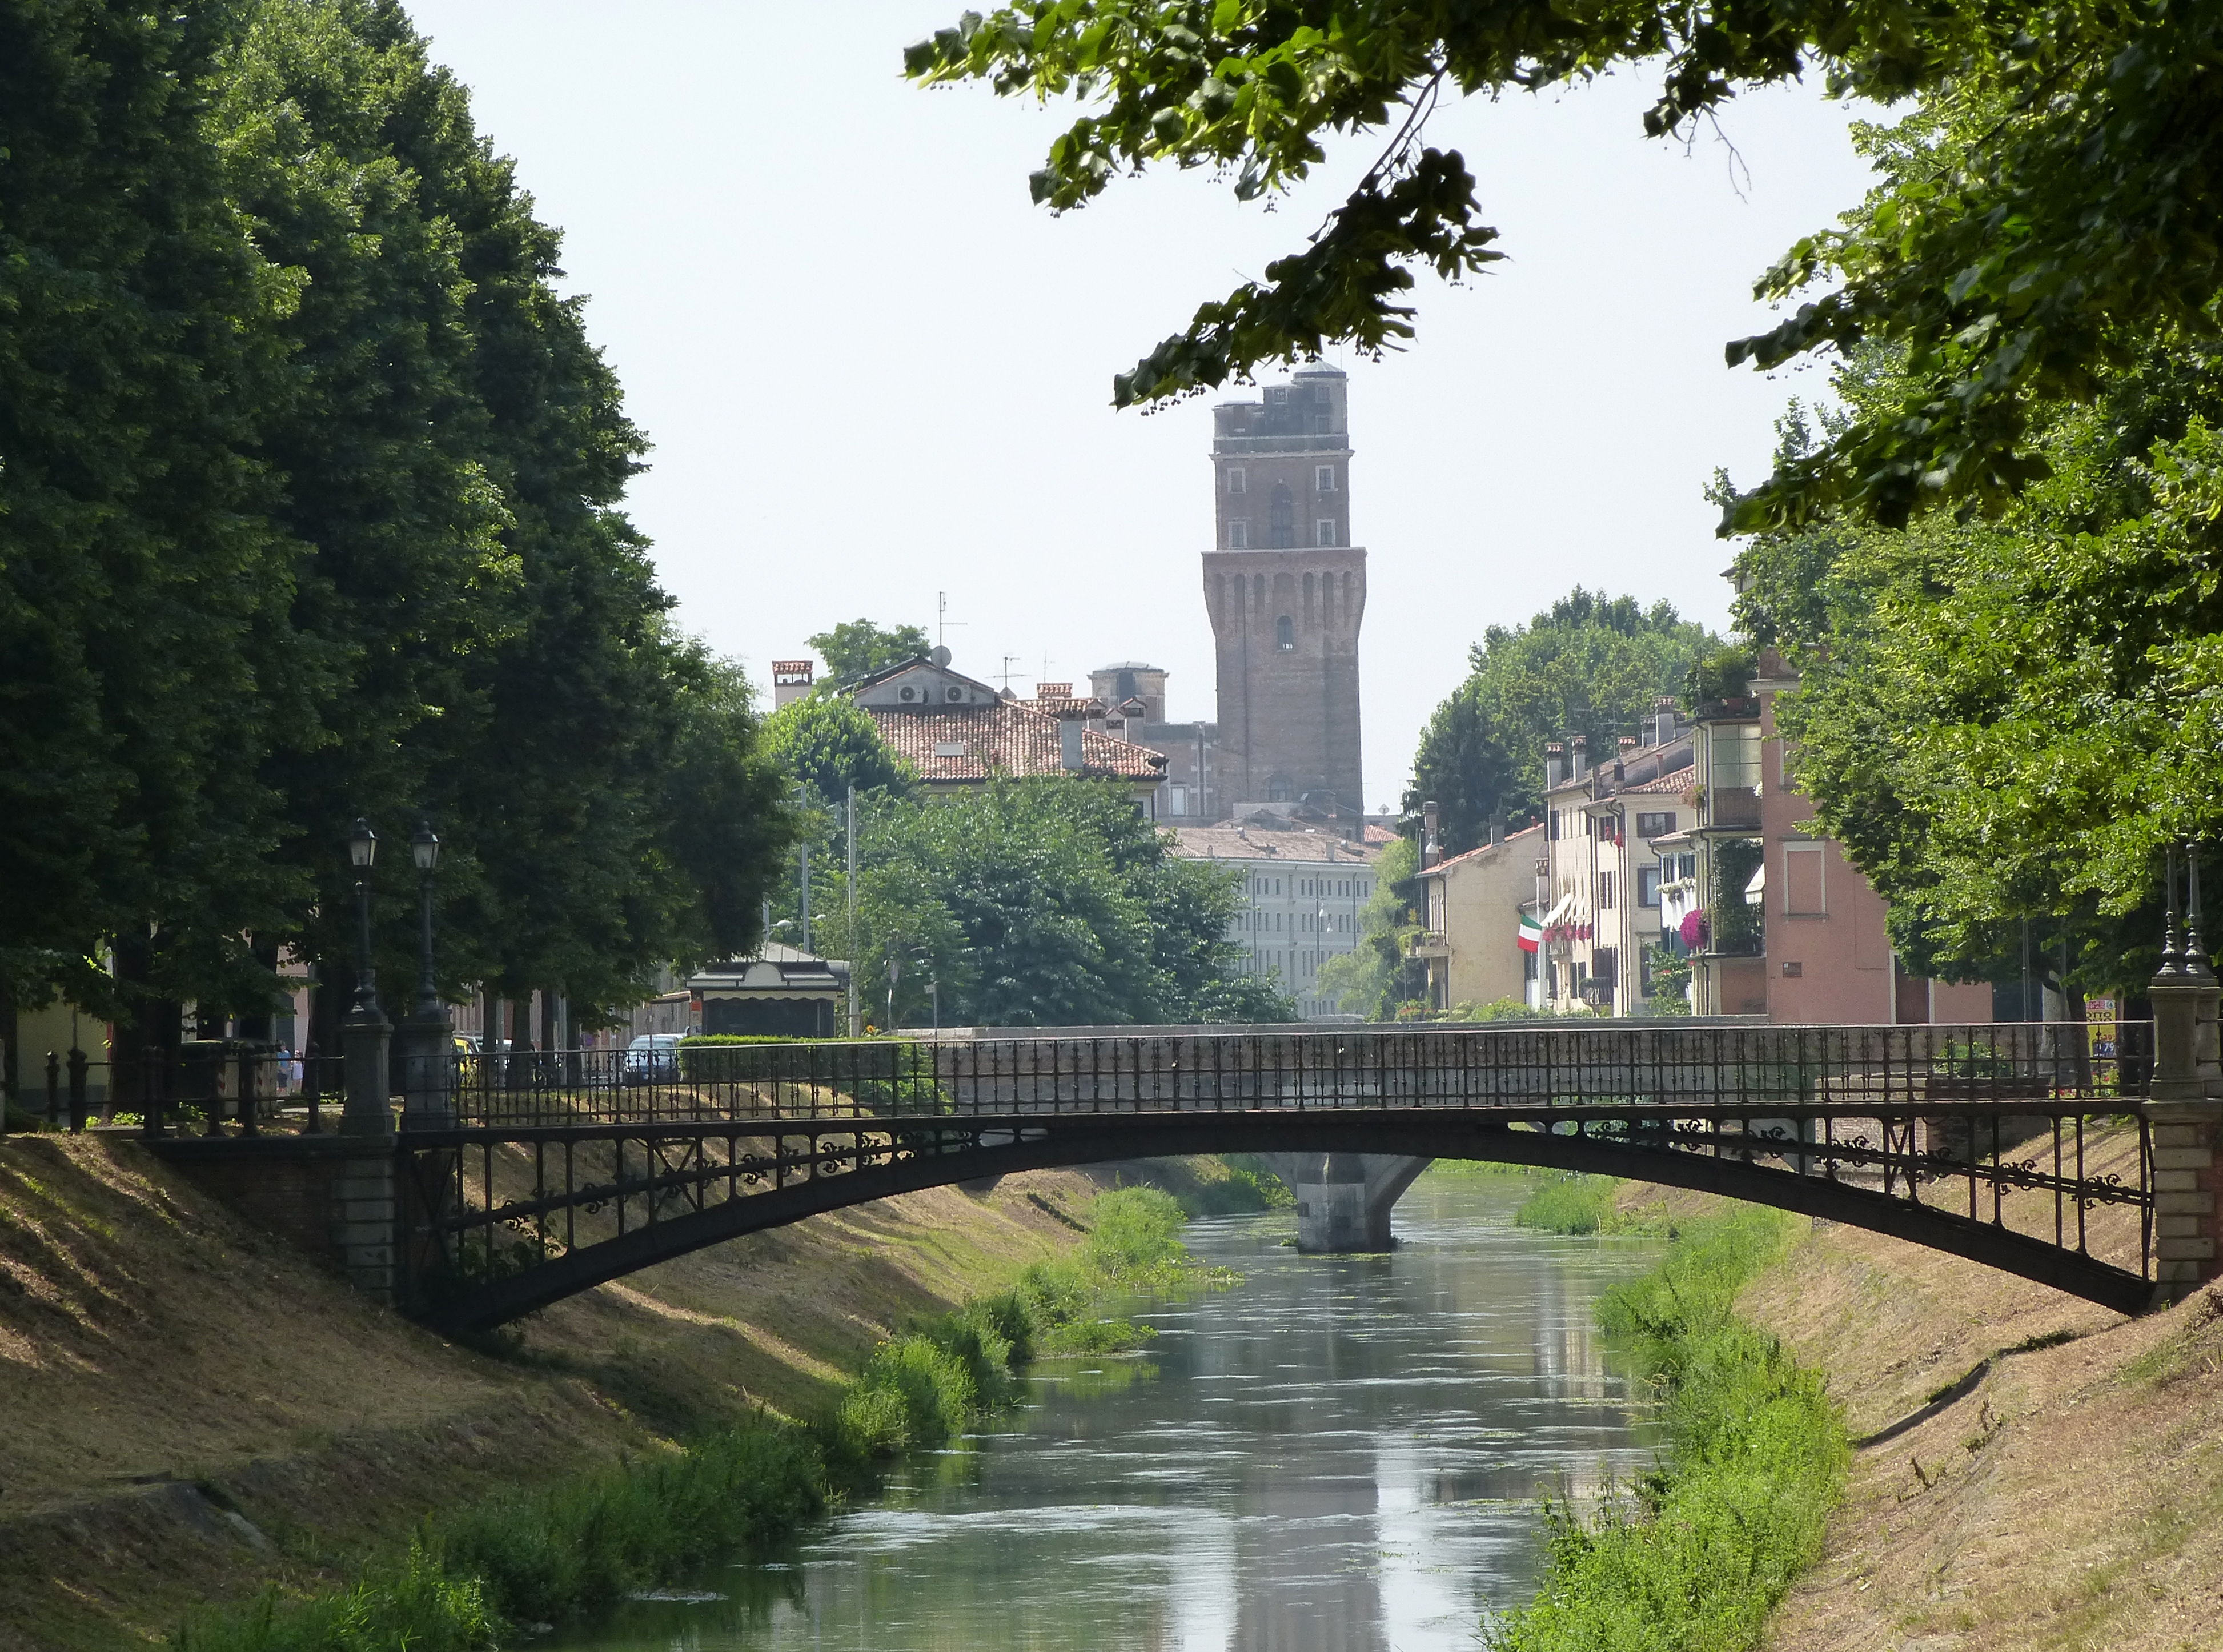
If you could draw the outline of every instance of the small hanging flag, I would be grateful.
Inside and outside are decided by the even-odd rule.
[[[1520,919],[1517,937],[1518,947],[1524,952],[1533,953],[1538,951],[1543,937],[1543,929],[1536,918],[1524,915]]]

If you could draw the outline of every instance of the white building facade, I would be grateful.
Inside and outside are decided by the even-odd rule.
[[[1319,993],[1319,971],[1329,959],[1355,950],[1360,937],[1360,913],[1374,890],[1380,846],[1356,843],[1327,833],[1240,825],[1176,828],[1176,854],[1225,865],[1241,874],[1237,890],[1244,904],[1229,928],[1229,938],[1244,949],[1246,973],[1279,980],[1306,1020],[1344,1019],[1339,1005]]]

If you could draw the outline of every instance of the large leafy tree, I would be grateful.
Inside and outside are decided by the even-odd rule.
[[[270,513],[280,483],[256,454],[284,369],[279,322],[299,301],[299,279],[262,257],[227,191],[220,157],[206,142],[216,66],[242,36],[242,9],[216,3],[182,8],[77,2],[0,7],[0,996],[36,1003],[60,987],[102,1009],[119,1002],[97,954],[107,936],[134,999],[179,993],[192,973],[225,979],[240,962],[242,935],[272,922],[298,890],[267,855],[281,832],[277,798],[255,773],[255,753],[298,732],[315,663],[298,644],[287,611],[302,549]]]
[[[1272,198],[1320,166],[1328,134],[1382,132],[1387,139],[1345,202],[1306,243],[1196,315],[1113,383],[1120,404],[1187,394],[1341,340],[1372,354],[1412,334],[1412,266],[1463,280],[1498,257],[1464,157],[1426,146],[1427,114],[1442,95],[1544,91],[1633,65],[1659,85],[1643,126],[1654,138],[1681,133],[1744,89],[1821,73],[1833,95],[1980,103],[1998,117],[1892,208],[1801,243],[1761,284],[1763,295],[1788,298],[1829,287],[1766,335],[1730,346],[1729,359],[1771,366],[1808,350],[1882,344],[1904,350],[1917,370],[1897,400],[1877,402],[1738,507],[1739,526],[1786,526],[1842,501],[1891,521],[1941,499],[1995,505],[2037,471],[2023,442],[2031,395],[2089,399],[2097,371],[2158,331],[2214,337],[2222,243],[2214,234],[2223,156],[2214,139],[2216,69],[2223,63],[2223,10],[2198,3],[1915,6],[1904,0],[1722,0],[1576,7],[1549,0],[1344,8],[1298,0],[1025,0],[982,16],[971,12],[906,52],[905,72],[927,84],[982,79],[1003,94],[1074,98],[1083,106],[1030,180],[1035,199],[1062,211],[1092,201],[1119,175],[1156,165],[1217,169],[1242,199]]]
[[[1106,783],[1051,779],[1000,781],[961,797],[883,801],[872,810],[860,842],[856,933],[848,934],[836,899],[828,936],[855,961],[866,1004],[883,1018],[892,983],[896,1016],[905,1025],[925,1019],[929,980],[938,986],[943,1020],[986,1025],[1074,1025],[1290,1019],[1294,1007],[1269,985],[1235,974],[1238,951],[1226,936],[1238,899],[1226,871],[1173,856],[1166,837],[1137,815],[1123,788]]]
[[[1462,853],[1487,840],[1492,820],[1502,816],[1516,826],[1538,817],[1544,786],[1543,747],[1547,741],[1581,734],[1593,759],[1609,759],[1622,735],[1640,735],[1658,697],[1681,690],[1692,666],[1720,642],[1701,625],[1684,619],[1665,601],[1645,607],[1630,596],[1610,598],[1579,587],[1522,626],[1492,626],[1470,652],[1470,674],[1435,711],[1421,736],[1405,805],[1408,813],[1427,800],[1439,804],[1446,854]]]
[[[0,11],[0,993],[32,1000],[58,989],[142,1023],[126,1046],[175,1037],[179,1000],[250,1013],[268,1006],[282,943],[332,986],[348,986],[346,825],[364,814],[394,846],[429,815],[449,843],[442,880],[447,981],[552,987],[595,1005],[629,998],[658,965],[745,946],[755,936],[759,892],[791,833],[743,680],[673,629],[643,542],[619,507],[645,448],[573,303],[555,292],[557,244],[393,0],[204,0],[170,10],[85,2]],[[405,867],[381,917],[389,969],[413,962]]]
[[[2027,952],[2037,970],[2086,987],[2136,982],[2152,969],[2162,847],[2214,834],[2223,820],[2214,719],[2218,601],[2217,428],[2223,419],[2212,350],[2195,337],[2166,333],[2094,379],[2090,398],[2032,401],[2023,413],[2035,479],[1998,512],[1932,512],[1887,526],[1853,502],[1758,534],[1741,554],[1738,618],[1756,640],[1777,646],[1804,672],[1804,687],[1778,704],[1799,785],[1815,798],[1819,817],[1890,903],[1894,941],[1903,953],[1937,974],[2014,975]],[[1931,184],[2014,110],[1944,99],[1894,129],[1863,131],[1884,181],[1851,222],[1857,230]],[[1842,407],[1811,423],[1796,409],[1782,426],[1777,475],[1795,474],[1834,438],[1937,386],[1937,367],[1910,350],[1869,346],[1836,375]]]

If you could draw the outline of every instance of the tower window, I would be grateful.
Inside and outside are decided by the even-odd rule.
[[[1321,493],[1332,493],[1336,491],[1336,474],[1333,466],[1319,466],[1316,469],[1315,490]],[[1240,491],[1239,485],[1231,491]]]
[[[1248,549],[1248,533],[1249,524],[1247,519],[1231,519],[1227,525],[1228,545],[1231,549]]]
[[[1269,405],[1287,405],[1290,394],[1287,387],[1269,387],[1267,391],[1267,400]]]
[[[1316,521],[1317,544],[1321,546],[1332,546],[1338,544],[1338,525],[1333,519],[1319,519]]]
[[[1276,622],[1276,646],[1278,650],[1286,652],[1294,651],[1296,646],[1294,623],[1291,617],[1286,615],[1279,617]]]
[[[1269,508],[1269,548],[1292,548],[1295,545],[1294,522],[1294,495],[1286,483],[1277,483],[1274,489]]]
[[[1231,467],[1226,473],[1227,478],[1226,491],[1231,495],[1244,495],[1246,489],[1245,470],[1241,467]]]

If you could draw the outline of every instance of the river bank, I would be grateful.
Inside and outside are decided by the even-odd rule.
[[[1756,1643],[1774,1652],[1999,1652],[2030,1648],[2182,1652],[2223,1647],[2223,1293],[2210,1289],[2168,1311],[2133,1319],[1958,1258],[1847,1226],[1797,1220],[1797,1241],[1739,1293],[1735,1311],[1824,1376],[1855,1445],[1843,1498],[1828,1522],[1820,1557],[1792,1586]],[[1718,1214],[1722,1201],[1631,1184],[1615,1200],[1622,1220],[1659,1226]],[[2100,1211],[2093,1216],[2093,1248],[2136,1260],[2134,1216]]]
[[[670,1263],[550,1309],[495,1352],[450,1346],[356,1296],[337,1278],[245,1224],[119,1137],[10,1138],[0,1153],[0,1645],[98,1652],[165,1635],[192,1606],[249,1598],[268,1583],[299,1592],[343,1584],[361,1555],[391,1544],[428,1511],[474,1503],[501,1487],[536,1487],[665,1448],[669,1440],[743,1422],[760,1407],[797,1417],[824,1409],[889,1334],[1000,1288],[1030,1264],[1061,1255],[1079,1240],[1097,1184],[1074,1172],[1028,1173],[978,1195],[945,1188],[827,1216]]]

